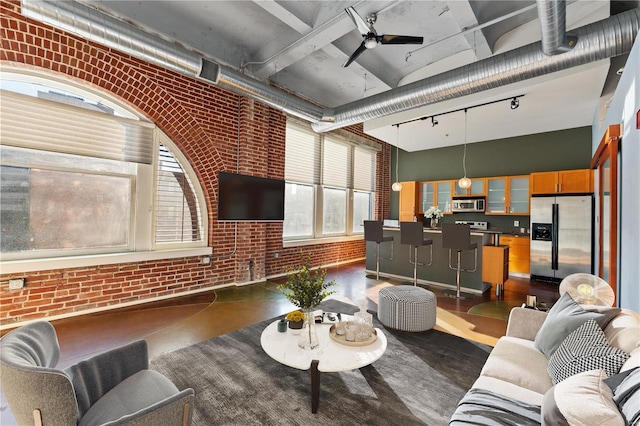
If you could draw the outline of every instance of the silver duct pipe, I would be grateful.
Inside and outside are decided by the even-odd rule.
[[[350,125],[419,107],[472,94],[555,72],[628,53],[631,49],[640,26],[640,7],[574,30],[579,39],[575,48],[562,55],[548,56],[543,53],[539,42],[516,49],[437,75],[418,81],[375,95],[336,108],[332,123],[313,122],[312,127],[316,132],[324,132]]]
[[[67,31],[92,41],[123,52],[143,60],[188,76],[203,79],[235,93],[252,98],[305,120],[314,122],[323,119],[323,109],[318,106],[235,71],[203,58],[198,54],[176,44],[146,32],[141,29],[112,17],[89,6],[73,1],[43,1],[21,0],[21,12],[24,16]]]
[[[209,81],[235,93],[252,98],[310,122],[315,131],[324,132],[418,107],[475,93],[603,59],[621,55],[629,52],[638,31],[640,16],[640,8],[628,11],[576,30],[580,40],[574,49],[564,54],[549,57],[542,53],[539,42],[441,74],[338,107],[334,110],[321,108],[309,102],[203,58],[193,52],[109,16],[94,9],[73,1],[60,1],[56,2],[21,0],[22,15],[79,35],[84,38],[130,54],[144,60],[184,74]]]
[[[575,35],[566,33],[566,0],[537,0],[537,6],[538,14],[541,30],[541,36],[542,52],[549,56],[566,52],[572,49],[578,41]]]

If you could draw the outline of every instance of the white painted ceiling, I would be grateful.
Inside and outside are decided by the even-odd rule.
[[[192,49],[217,62],[238,70],[256,79],[271,82],[326,107],[335,107],[531,43],[541,39],[535,1],[468,0],[374,1],[283,1],[265,0],[223,1],[86,1],[85,2],[111,14]],[[414,151],[460,144],[508,137],[591,125],[597,110],[603,102],[603,88],[611,75],[609,59],[527,81],[365,122],[365,132],[408,151]],[[381,45],[366,51],[346,69],[341,66],[362,41],[362,37],[345,11],[351,5],[364,18],[371,13],[378,13],[375,28],[379,34],[424,36],[423,45]],[[576,0],[567,5],[567,30],[608,18],[612,2],[603,0]],[[464,112],[448,112],[522,94],[519,108],[512,110],[509,101],[468,109],[466,133]],[[438,125],[432,126],[430,120],[418,120],[396,127],[392,125],[438,114]]]

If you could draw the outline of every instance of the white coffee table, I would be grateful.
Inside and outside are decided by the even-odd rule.
[[[316,413],[319,406],[320,372],[337,372],[358,369],[368,365],[379,359],[385,352],[387,345],[387,338],[380,329],[376,328],[377,338],[373,343],[365,346],[351,346],[339,343],[333,340],[329,335],[330,324],[316,324],[319,342],[319,347],[313,350],[303,350],[298,347],[299,334],[295,335],[288,328],[286,332],[277,332],[277,320],[265,328],[261,336],[261,346],[270,357],[283,364],[298,369],[311,371],[311,397],[312,413]]]

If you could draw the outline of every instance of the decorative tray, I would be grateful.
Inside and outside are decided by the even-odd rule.
[[[341,344],[349,346],[366,346],[371,344],[376,341],[377,337],[377,333],[374,327],[373,331],[373,335],[369,340],[365,341],[346,341],[344,335],[336,335],[336,325],[331,325],[329,332],[331,339]]]

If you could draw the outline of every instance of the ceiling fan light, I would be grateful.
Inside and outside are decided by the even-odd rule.
[[[460,178],[458,182],[458,186],[463,189],[466,189],[471,187],[471,180],[465,176],[461,178]]]
[[[364,44],[367,49],[372,49],[376,47],[378,43],[375,37],[370,37],[365,40]]]
[[[399,182],[394,182],[392,185],[392,189],[394,192],[398,192],[402,190],[402,184]]]

